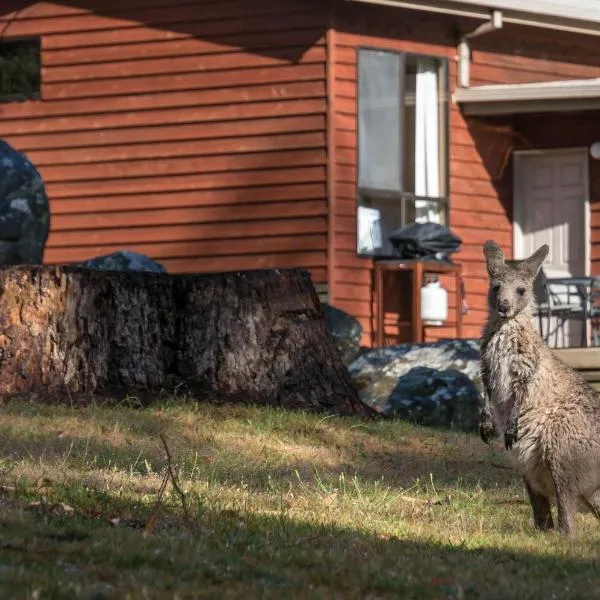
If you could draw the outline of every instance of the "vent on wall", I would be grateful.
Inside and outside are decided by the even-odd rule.
[[[325,282],[324,284],[314,284],[314,286],[318,296],[321,303],[327,303],[328,301],[328,286]]]

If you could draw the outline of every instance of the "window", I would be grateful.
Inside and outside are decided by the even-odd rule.
[[[40,39],[22,39],[20,40],[0,40],[0,101],[4,102],[39,97],[40,89]]]
[[[393,249],[387,238],[393,231],[410,222],[434,222],[445,224],[447,219],[448,157],[448,82],[446,61],[439,58],[368,49],[358,49],[358,167],[357,250],[359,254],[374,255],[390,255]]]

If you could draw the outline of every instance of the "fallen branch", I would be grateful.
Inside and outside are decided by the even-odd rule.
[[[189,520],[189,514],[187,506],[186,495],[182,490],[178,482],[177,478],[173,469],[172,462],[171,454],[165,438],[164,434],[160,434],[160,438],[163,444],[167,458],[167,474],[170,478],[172,484],[175,490],[178,494],[180,498],[185,518]]]
[[[180,498],[184,514],[186,520],[189,520],[189,514],[187,506],[186,497],[179,484],[173,468],[171,454],[164,434],[160,434],[160,438],[164,448],[167,460],[164,476],[159,489],[155,508],[148,520],[144,528],[144,533],[151,533],[155,525],[163,506],[163,497],[167,486],[170,480],[173,486]]]

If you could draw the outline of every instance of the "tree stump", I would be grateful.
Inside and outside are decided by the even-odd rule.
[[[326,328],[323,311],[308,273],[294,269],[196,275],[174,275],[134,272],[103,271],[73,267],[21,267],[0,268],[0,398],[32,394],[41,399],[80,402],[134,395],[146,404],[160,391],[186,390],[200,400],[239,401],[313,410],[325,410],[342,415],[371,415],[371,410],[360,402]]]

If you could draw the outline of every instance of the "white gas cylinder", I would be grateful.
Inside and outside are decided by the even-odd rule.
[[[448,319],[448,293],[441,285],[439,281],[432,281],[421,287],[421,318],[425,325],[441,325]]]

